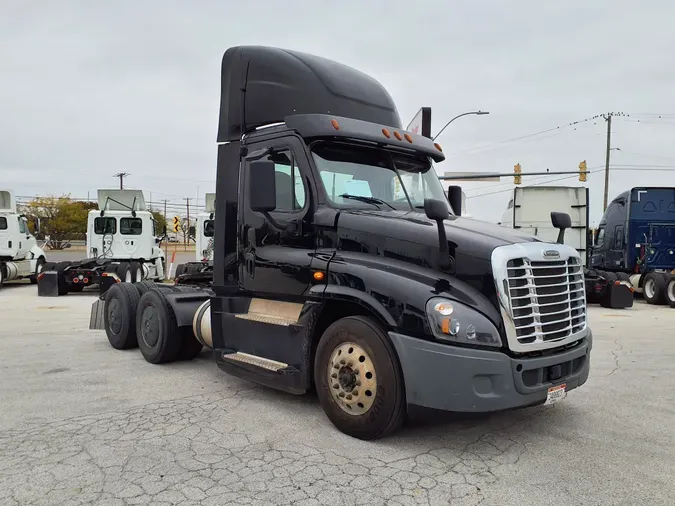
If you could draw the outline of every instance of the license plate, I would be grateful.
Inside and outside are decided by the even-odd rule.
[[[544,405],[552,405],[562,400],[566,397],[567,393],[566,388],[566,384],[564,384],[551,387],[548,390],[547,397]]]

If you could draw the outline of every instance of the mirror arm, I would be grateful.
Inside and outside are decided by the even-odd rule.
[[[261,212],[261,213],[269,222],[273,227],[274,228],[279,230],[280,231],[286,231],[286,227],[281,224],[272,217],[269,212]]]

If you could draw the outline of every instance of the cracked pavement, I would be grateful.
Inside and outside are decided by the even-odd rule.
[[[196,505],[443,504],[472,505],[673,504],[675,467],[675,311],[665,307],[651,307],[638,302],[632,310],[619,311],[590,307],[590,319],[595,337],[590,380],[555,407],[538,407],[487,416],[437,416],[405,427],[392,437],[374,442],[362,442],[341,434],[327,421],[314,395],[291,396],[227,376],[214,366],[207,352],[193,362],[158,366],[145,363],[137,349],[120,353],[109,346],[103,332],[87,330],[92,295],[82,294],[53,299],[37,297],[33,286],[7,286],[0,294],[0,505]]]

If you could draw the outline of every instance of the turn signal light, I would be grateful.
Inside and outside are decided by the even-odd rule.
[[[440,144],[436,143],[434,143],[435,148],[439,151],[442,152],[442,148],[441,148]]]

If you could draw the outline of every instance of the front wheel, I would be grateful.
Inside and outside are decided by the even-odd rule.
[[[646,275],[644,283],[643,292],[644,299],[648,304],[659,305],[663,304],[666,290],[666,281],[665,276],[658,272],[651,272]]]
[[[402,423],[405,413],[404,383],[395,351],[385,332],[372,318],[352,315],[334,322],[323,334],[317,348],[314,366],[314,378],[320,402],[324,411],[334,426],[347,435],[365,440],[381,438],[396,430]]]
[[[39,275],[45,270],[46,264],[46,260],[42,257],[40,257],[37,261],[34,276],[31,276],[30,279],[31,284],[37,284]]]

